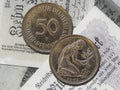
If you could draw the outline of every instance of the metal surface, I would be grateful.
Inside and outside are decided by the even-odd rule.
[[[71,35],[72,33],[72,23],[71,18],[67,12],[60,6],[55,4],[49,3],[44,3],[42,4],[36,5],[36,6],[29,10],[27,14],[25,15],[22,26],[22,31],[25,42],[33,49],[36,51],[43,53],[49,53],[50,51],[50,50],[57,41],[58,40],[63,37],[67,35]]]
[[[62,39],[57,43],[55,45],[51,52],[50,57],[50,66],[52,71],[56,78],[66,84],[71,85],[80,85],[85,83],[92,79],[94,77],[98,70],[99,69],[100,57],[98,50],[92,41],[91,41],[87,38],[83,36],[77,35],[71,35],[73,36],[68,36]]]

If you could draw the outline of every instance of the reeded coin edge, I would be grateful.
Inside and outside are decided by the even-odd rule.
[[[94,78],[98,71],[99,71],[100,63],[100,58],[101,60],[99,52],[97,48],[93,42],[89,39],[88,38],[81,35],[70,35],[68,36],[67,36],[63,38],[60,40],[59,41],[59,42],[57,42],[51,50],[51,52],[49,58],[49,63],[51,70],[53,74],[58,80],[67,85],[73,86],[77,86],[85,84]],[[93,48],[96,53],[97,56],[95,57],[98,58],[98,63],[96,63],[96,67],[94,71],[95,72],[90,75],[92,76],[87,79],[81,82],[75,82],[77,83],[73,82],[75,83],[69,83],[58,75],[56,73],[52,64],[51,65],[52,61],[52,58],[54,50],[55,46],[56,48],[56,45],[60,44],[58,43],[61,42],[63,40],[67,38],[69,38],[70,37],[79,37],[84,40],[90,44],[90,46],[94,47],[96,48]]]

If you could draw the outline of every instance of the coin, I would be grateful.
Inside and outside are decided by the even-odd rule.
[[[75,86],[77,85],[81,85],[88,82],[89,81],[95,76],[98,71],[100,62],[100,55],[97,48],[93,42],[87,38],[83,36],[79,35],[70,35],[72,36],[68,36],[60,40],[56,43],[52,49],[50,54],[50,58],[49,62],[52,73],[54,74],[57,79],[66,84]]]
[[[68,36],[66,35],[71,35],[73,30],[73,26],[71,18],[67,11],[65,9],[58,5],[50,3],[43,3],[38,5],[37,5],[30,9],[25,16],[23,20],[22,27],[22,31],[23,37],[25,41],[30,47],[36,51],[43,53],[50,53],[50,51],[53,46],[57,41],[63,37]]]

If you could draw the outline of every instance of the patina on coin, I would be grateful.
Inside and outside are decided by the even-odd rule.
[[[56,78],[62,82],[69,85],[81,85],[87,82],[93,78],[97,72],[99,68],[100,58],[100,56],[97,48],[92,41],[85,37],[80,35],[71,35],[73,36],[68,36],[60,40],[55,45],[52,49],[50,55],[50,61],[49,61],[51,69]]]
[[[49,53],[54,44],[60,39],[65,36],[70,35],[72,34],[73,26],[72,21],[70,16],[65,9],[58,5],[50,3],[44,3],[37,5],[30,9],[25,16],[23,20],[22,29],[22,31],[23,37],[25,41],[30,47],[36,51],[43,53]]]

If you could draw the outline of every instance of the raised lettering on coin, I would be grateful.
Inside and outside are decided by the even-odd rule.
[[[43,53],[49,53],[54,44],[52,43],[55,43],[60,39],[65,36],[73,34],[72,33],[72,21],[70,15],[60,6],[55,4],[49,3],[42,3],[44,4],[40,4],[30,9],[25,16],[23,22],[22,27],[22,31],[23,37],[25,41],[30,47],[36,51]]]

